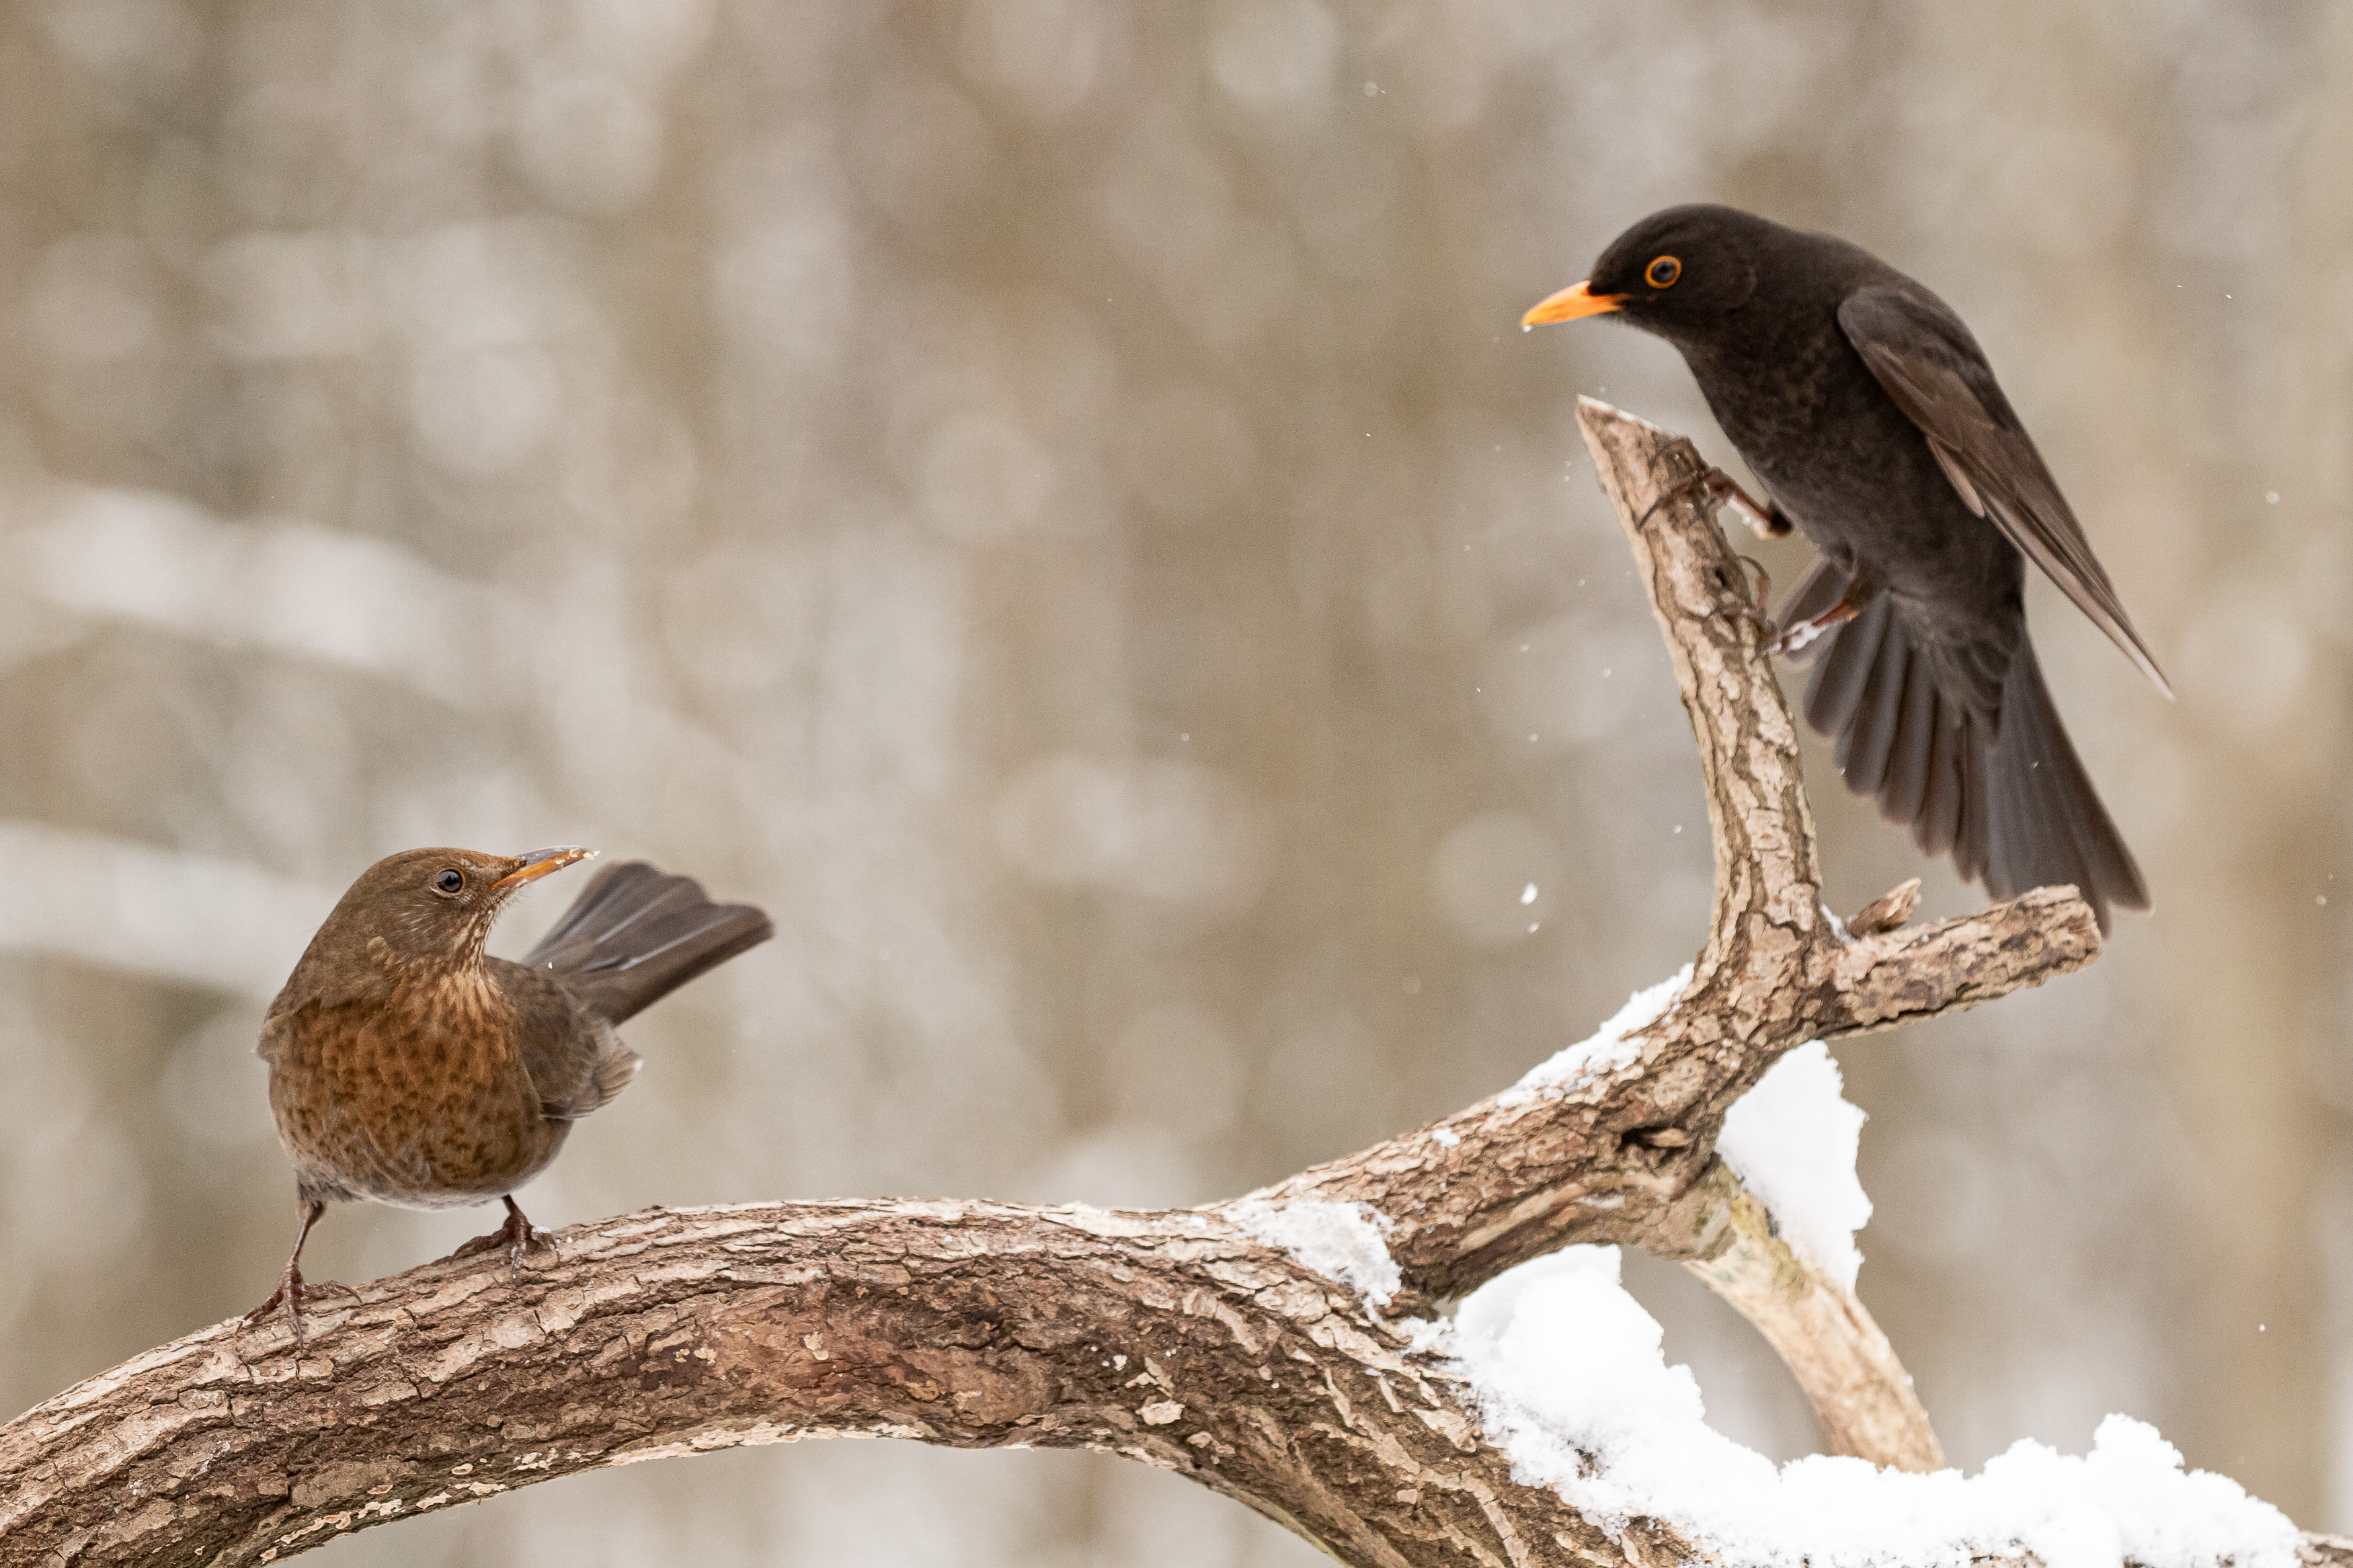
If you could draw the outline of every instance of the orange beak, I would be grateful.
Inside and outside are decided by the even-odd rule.
[[[559,847],[531,851],[520,858],[525,864],[493,884],[493,891],[510,893],[524,885],[576,862],[592,858],[598,852],[593,849],[578,847]]]
[[[1596,295],[1590,292],[1588,282],[1580,282],[1545,299],[1525,314],[1522,322],[1524,329],[1620,310],[1626,297],[1622,295]]]

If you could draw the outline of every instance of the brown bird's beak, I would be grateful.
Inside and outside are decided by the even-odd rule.
[[[576,862],[593,858],[598,851],[582,847],[557,847],[530,851],[519,858],[523,863],[521,868],[493,884],[493,890],[509,893],[529,883]]]
[[[1523,327],[1560,322],[1594,315],[1615,312],[1620,309],[1626,295],[1597,295],[1590,292],[1588,282],[1582,281],[1548,297],[1528,310],[1523,317]]]

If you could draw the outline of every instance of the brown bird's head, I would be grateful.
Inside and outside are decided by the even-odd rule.
[[[1788,247],[1820,239],[1731,207],[1697,203],[1664,209],[1635,223],[1606,248],[1585,280],[1546,299],[1524,315],[1524,327],[1611,313],[1671,341],[1704,336],[1757,293],[1761,260]]]
[[[556,847],[509,857],[447,847],[418,848],[387,857],[364,871],[345,893],[313,940],[289,988],[306,980],[330,986],[344,969],[371,971],[480,963],[490,931],[510,899],[529,883],[596,853],[578,847]]]

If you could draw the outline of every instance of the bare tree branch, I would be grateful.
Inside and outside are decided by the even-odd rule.
[[[1747,1319],[1782,1358],[1810,1401],[1824,1443],[1833,1451],[1920,1473],[1943,1468],[1944,1455],[1911,1382],[1890,1344],[1857,1296],[1781,1238],[1765,1208],[1719,1161],[1694,1190],[1729,1215],[1729,1242],[1719,1254],[1684,1265]]]
[[[0,1543],[9,1563],[263,1563],[364,1528],[585,1469],[750,1444],[860,1433],[967,1447],[1097,1447],[1178,1471],[1236,1497],[1355,1563],[1510,1563],[1514,1534],[1558,1535],[1591,1562],[1616,1552],[1550,1492],[1515,1485],[1437,1369],[1362,1313],[1352,1294],[1206,1213],[1122,1214],[947,1201],[649,1211],[562,1233],[558,1261],[512,1279],[499,1261],[434,1265],[367,1286],[353,1307],[323,1313],[299,1363],[281,1327],[215,1326],[87,1383],[0,1429]]]
[[[512,1277],[492,1259],[436,1264],[366,1286],[353,1304],[315,1312],[310,1349],[297,1361],[282,1326],[216,1325],[88,1381],[0,1428],[0,1558],[10,1563],[240,1563],[269,1562],[345,1533],[588,1468],[734,1445],[860,1433],[952,1445],[1095,1447],[1180,1472],[1255,1508],[1351,1564],[1694,1563],[1705,1553],[1649,1521],[1613,1539],[1546,1489],[1515,1483],[1454,1373],[1340,1286],[1247,1235],[1228,1207],[1144,1213],[919,1200],[645,1212],[563,1232],[556,1258]],[[1590,401],[1579,415],[1667,639],[1707,779],[1717,879],[1714,922],[1688,987],[1625,1066],[1588,1079],[1506,1091],[1433,1125],[1250,1194],[1261,1204],[1362,1203],[1379,1212],[1402,1282],[1390,1310],[1418,1311],[1568,1242],[1627,1242],[1688,1263],[1753,1321],[1791,1365],[1838,1450],[1916,1469],[1937,1463],[1936,1439],[1892,1351],[1854,1297],[1791,1249],[1713,1151],[1725,1110],[1788,1048],[1972,1006],[2089,963],[2099,948],[2091,911],[2068,889],[2042,889],[1959,921],[1843,939],[1825,915],[1792,719],[1745,615],[1746,578],[1688,480],[1701,470],[1690,444]]]

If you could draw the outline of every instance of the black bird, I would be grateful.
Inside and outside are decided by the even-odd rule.
[[[1767,492],[1760,503],[1718,470],[1704,479],[1711,498],[1737,509],[1762,537],[1801,531],[1822,559],[1782,607],[1773,651],[1792,652],[1827,636],[1804,699],[1808,721],[1835,741],[1835,757],[1851,791],[1874,797],[1883,815],[2000,899],[2040,886],[2073,883],[2107,931],[2111,907],[2147,909],[2144,880],[2063,731],[2035,658],[2023,615],[2023,563],[2030,556],[2169,698],[2170,691],[1969,330],[1935,293],[1853,245],[1715,205],[1687,205],[1651,214],[1610,243],[1585,279],[1527,311],[1524,326],[1611,312],[1681,351],[1718,423]]]

